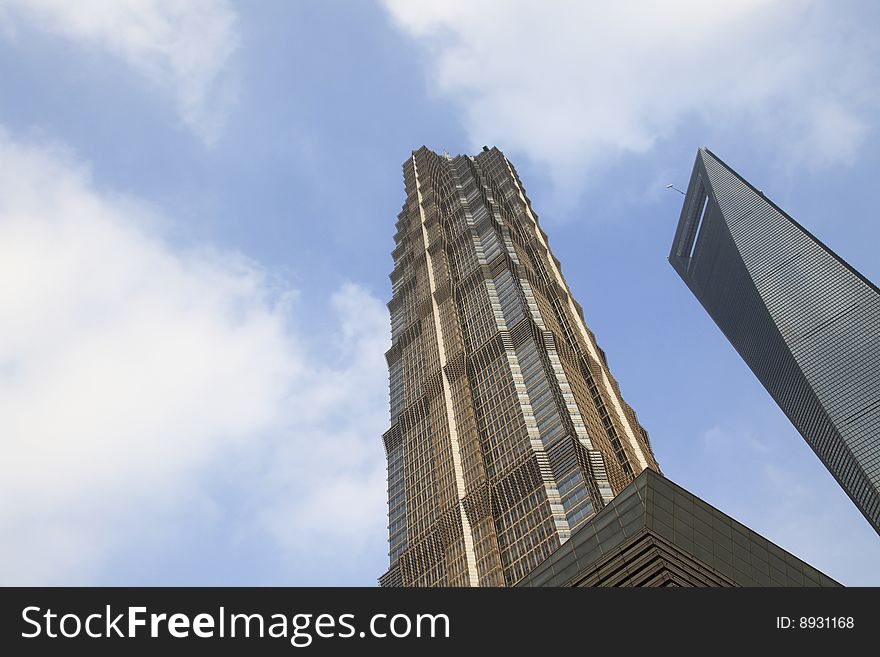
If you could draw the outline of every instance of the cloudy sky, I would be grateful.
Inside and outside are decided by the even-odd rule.
[[[686,185],[697,146],[707,145],[872,280],[880,281],[878,151],[880,96],[880,7],[869,1],[766,0],[571,2],[440,0],[229,2],[225,0],[0,0],[0,526],[0,584],[372,584],[387,566],[384,457],[380,436],[387,427],[388,276],[394,222],[404,199],[401,164],[416,147],[467,154],[497,144],[516,165],[555,251],[627,399],[640,415],[667,476],[845,584],[880,584],[880,542],[665,261],[682,201],[666,184]]]

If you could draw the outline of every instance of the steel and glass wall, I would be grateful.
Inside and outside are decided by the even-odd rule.
[[[596,513],[645,468],[658,469],[646,433],[623,398],[600,350],[567,286],[514,168],[498,149],[485,149],[477,156],[440,156],[423,147],[403,164],[407,198],[396,225],[391,303],[392,347],[386,355],[390,374],[391,427],[383,437],[388,463],[390,569],[379,581],[388,586],[501,586],[514,584]]]
[[[880,291],[708,150],[699,149],[669,259],[669,261],[752,370],[874,528],[880,533]]]

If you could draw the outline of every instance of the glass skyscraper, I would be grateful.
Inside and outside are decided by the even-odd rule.
[[[499,150],[485,148],[478,156],[441,156],[422,146],[402,165],[407,198],[396,224],[391,312],[392,346],[386,355],[389,369],[391,425],[383,437],[388,463],[390,568],[379,580],[385,586],[502,586],[515,584],[607,505],[647,467],[659,471],[647,435],[621,394],[599,347],[569,289],[513,166]]]
[[[880,533],[880,290],[708,150],[699,149],[670,254],[669,261],[783,411],[875,529]]]

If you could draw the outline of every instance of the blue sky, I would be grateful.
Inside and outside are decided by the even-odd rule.
[[[1,0],[0,10],[0,327],[0,584],[372,584],[387,566],[383,433],[387,426],[387,314],[393,226],[404,197],[400,164],[419,146],[463,154],[496,144],[514,161],[572,288],[627,398],[648,430],[665,475],[846,584],[880,584],[880,542],[665,261],[682,200],[664,185],[686,185],[697,146],[707,145],[869,278],[879,281],[877,205],[880,11],[873,3],[746,0],[715,2],[540,3],[514,2],[225,2]]]

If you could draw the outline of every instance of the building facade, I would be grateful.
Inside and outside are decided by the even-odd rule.
[[[750,368],[876,531],[880,532],[880,290],[795,221],[707,149],[699,149],[670,254],[669,261]]]
[[[783,587],[835,587],[840,585],[828,576],[654,471],[647,469],[597,515],[574,533],[571,539],[519,582],[518,587],[663,587],[667,586],[696,587],[770,586]]]
[[[561,545],[647,468],[658,469],[646,432],[622,397],[600,349],[566,283],[513,166],[499,150],[485,148],[477,157],[438,155],[423,146],[402,165],[407,197],[396,225],[391,302],[392,348],[386,353],[390,384],[391,427],[383,437],[388,463],[390,569],[379,579],[383,586],[509,586],[517,582]]]

